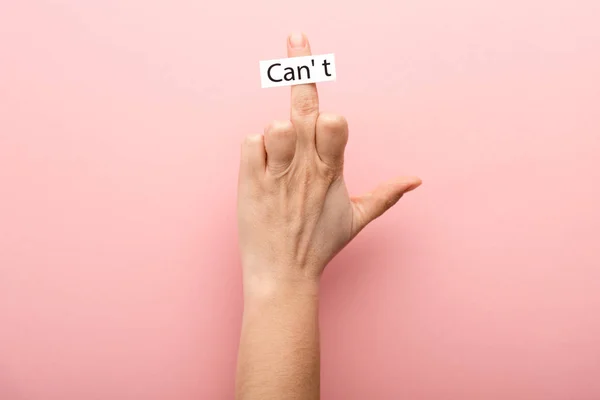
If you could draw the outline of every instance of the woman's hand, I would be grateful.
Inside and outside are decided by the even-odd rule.
[[[418,187],[422,181],[414,177],[398,178],[380,186],[373,192],[357,198],[349,197],[343,175],[344,152],[348,137],[348,124],[343,116],[319,112],[317,89],[315,83],[291,86],[291,117],[289,121],[273,121],[264,129],[264,134],[247,136],[242,146],[238,200],[239,238],[246,290],[252,290],[282,282],[318,279],[326,265],[359,231],[397,202],[404,193]],[[288,57],[311,55],[309,43],[304,35],[291,35],[288,40]]]

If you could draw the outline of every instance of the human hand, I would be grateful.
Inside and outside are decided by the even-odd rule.
[[[327,263],[370,222],[382,214],[399,200],[403,194],[418,187],[422,181],[415,177],[397,178],[381,185],[371,192],[359,197],[350,197],[343,177],[344,152],[348,137],[348,126],[344,117],[319,112],[317,89],[315,83],[291,86],[291,112],[289,121],[273,121],[265,128],[264,135],[247,136],[242,146],[238,193],[238,212],[239,242],[242,260],[245,290],[252,292],[270,290],[274,285],[301,282],[317,282]],[[304,35],[295,34],[288,38],[287,57],[306,56],[311,54],[309,43]]]

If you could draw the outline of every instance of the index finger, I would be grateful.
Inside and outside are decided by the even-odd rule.
[[[292,121],[299,119],[314,118],[318,115],[319,106],[317,88],[314,82],[309,84],[300,84],[291,86],[291,117]],[[288,38],[287,52],[289,57],[310,56],[311,52],[310,45],[306,36],[302,33],[292,33]]]

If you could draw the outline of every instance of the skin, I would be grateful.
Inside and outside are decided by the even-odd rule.
[[[317,89],[315,83],[291,86],[290,121],[273,121],[266,127],[263,135],[249,135],[242,144],[238,191],[238,212],[239,242],[243,270],[244,310],[236,382],[236,400],[298,400],[319,399],[319,344],[318,309],[320,276],[329,261],[369,223],[395,204],[405,193],[418,187],[422,181],[415,177],[400,177],[379,185],[375,190],[362,196],[350,197],[343,176],[344,152],[348,137],[348,124],[343,116],[319,112]],[[307,39],[302,33],[288,36],[287,57],[306,56],[312,53]]]

